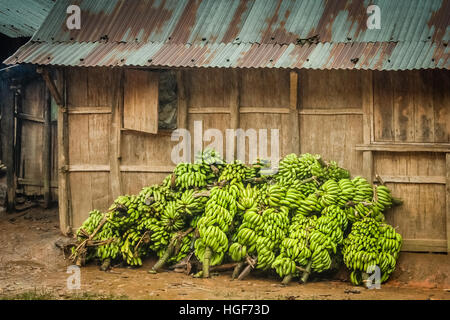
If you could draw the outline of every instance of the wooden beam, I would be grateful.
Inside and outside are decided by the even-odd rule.
[[[52,95],[58,106],[62,106],[63,104],[63,100],[59,90],[51,78],[47,68],[37,67],[36,71],[41,74],[46,84]]]
[[[362,101],[363,123],[363,142],[366,144],[370,144],[372,140],[371,129],[371,124],[373,120],[372,114],[373,106],[373,84],[372,71],[362,72]],[[373,155],[372,151],[368,150],[363,152],[363,175],[368,181],[372,181],[374,176],[373,169],[374,171],[374,164]]]
[[[68,113],[71,114],[110,114],[112,113],[112,109],[109,107],[76,107],[74,108],[70,107]]]
[[[286,139],[290,139],[290,149],[289,153],[300,154],[300,139],[299,116],[297,107],[298,103],[298,73],[294,71],[290,71],[290,89],[289,108],[290,112],[289,115],[288,128],[284,128],[287,130],[283,130],[288,136],[283,137]]]
[[[450,153],[446,153],[446,220],[447,240],[447,252],[450,253]]]
[[[44,208],[49,208],[51,201],[51,188],[50,184],[51,176],[51,121],[51,97],[50,92],[46,89],[46,98],[43,115],[44,120],[43,131],[42,160],[42,176],[43,182],[44,204]]]
[[[230,129],[238,130],[240,123],[240,87],[239,72],[235,69],[231,69],[231,80],[229,84],[230,90],[230,104],[229,108],[230,112]],[[238,155],[237,144],[237,140],[234,144],[234,149],[233,153],[234,155],[234,159],[237,159]]]
[[[121,165],[120,167],[120,171],[123,172],[144,173],[172,173],[175,167],[171,166],[146,166],[138,165],[134,166],[130,165]]]
[[[79,165],[70,165],[67,167],[67,171],[70,172],[109,172],[112,170],[111,169],[110,165],[97,165],[85,164],[81,164]]]
[[[64,92],[63,101],[54,100],[58,105],[58,127],[57,131],[58,157],[58,202],[59,210],[60,230],[65,235],[69,235],[72,231],[72,220],[70,206],[70,190],[68,170],[69,158],[68,133],[68,120],[66,104],[67,106],[67,93],[66,76],[64,70],[58,70],[58,87],[60,92]]]
[[[380,177],[384,183],[394,183],[415,184],[446,184],[446,177],[442,176],[394,176],[380,175]],[[374,183],[376,180],[375,178]]]
[[[423,239],[404,239],[402,246],[401,251],[420,252],[447,252],[447,240]]]
[[[301,115],[363,115],[364,113],[362,110],[358,109],[343,108],[343,109],[320,109],[314,108],[316,109],[311,109],[307,108],[309,109],[302,109],[297,112]]]
[[[219,113],[226,114],[232,113],[231,112],[230,108],[226,107],[189,107],[188,109],[188,113],[191,114],[215,114]]]
[[[120,147],[121,143],[121,138],[122,116],[124,92],[124,73],[122,69],[115,74],[114,91],[111,103],[111,122],[109,140],[110,171],[110,185],[112,198],[115,199],[122,194],[122,182],[120,170],[121,156],[121,151]]]
[[[396,144],[392,143],[388,144],[373,143],[371,144],[360,144],[355,146],[355,150],[360,151],[366,151],[389,152],[429,152],[446,153],[450,152],[450,145],[444,144],[431,144],[427,145],[419,144]]]
[[[239,111],[241,114],[254,113],[274,114],[289,114],[291,111],[289,107],[278,108],[274,107],[241,107]]]

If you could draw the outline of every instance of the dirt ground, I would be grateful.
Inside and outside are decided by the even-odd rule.
[[[225,272],[208,279],[198,279],[181,273],[167,272],[152,274],[146,273],[156,260],[148,259],[141,268],[134,269],[126,268],[115,268],[107,272],[100,271],[97,265],[89,265],[81,269],[81,290],[68,290],[66,285],[68,276],[67,268],[69,261],[65,260],[61,250],[54,245],[57,240],[63,238],[59,231],[57,209],[46,210],[38,208],[33,208],[23,212],[11,214],[0,212],[0,298],[7,298],[24,292],[39,291],[50,293],[55,299],[67,299],[76,294],[99,295],[115,298],[140,299],[307,299],[371,299],[423,299],[450,300],[449,276],[450,272],[450,257],[445,254],[432,254],[402,253],[397,269],[390,280],[379,289],[369,290],[362,287],[355,287],[345,280],[347,276],[346,272],[341,272],[332,280],[308,283],[304,285],[293,282],[287,286],[282,286],[278,279],[251,275],[243,281],[231,281],[229,272]]]

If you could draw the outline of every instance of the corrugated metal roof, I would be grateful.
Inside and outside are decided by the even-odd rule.
[[[397,70],[440,68],[449,68],[449,48],[442,44],[422,42],[352,43],[322,43],[299,46],[292,44],[288,45],[268,44],[231,44],[191,45],[155,43],[144,44],[128,43],[53,43],[49,44],[28,42],[16,55],[9,58],[8,63],[17,63],[30,62],[41,65],[80,66],[88,67],[97,66],[139,66],[154,67],[158,66],[177,67],[213,67],[236,68],[250,67],[257,68],[291,68]]]
[[[54,4],[54,0],[0,0],[0,33],[4,34],[12,38],[23,37],[31,37],[38,29],[49,13]]]
[[[450,68],[448,41],[450,37],[450,1],[432,0],[386,0],[370,1],[348,0],[263,0],[230,0],[226,1],[208,0],[146,0],[136,1],[114,0],[79,1],[60,0],[55,6],[42,26],[29,43],[8,59],[6,63],[29,63],[68,66],[149,66],[188,67],[241,67],[274,68],[357,69],[396,70],[428,68]],[[65,27],[66,7],[73,3],[79,4],[82,13],[81,30],[70,31]],[[369,30],[366,25],[368,15],[366,11],[369,4],[377,4],[381,10],[381,29]]]

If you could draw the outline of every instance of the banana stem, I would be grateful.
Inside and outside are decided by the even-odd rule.
[[[311,272],[311,269],[312,261],[309,261],[308,266],[307,264],[306,269],[302,276],[301,281],[302,283],[306,283],[308,279]]]
[[[171,256],[173,252],[174,248],[174,244],[175,243],[171,242],[161,258],[158,260],[152,268],[151,271],[153,271],[155,273],[157,272],[165,265],[167,261]]]
[[[100,268],[101,271],[106,271],[110,268],[111,264],[111,259],[108,258],[104,260]]]
[[[236,279],[239,275],[239,274],[244,266],[246,264],[243,262],[241,262],[237,264],[234,269],[232,276],[232,280]]]
[[[242,280],[247,276],[248,276],[253,268],[253,267],[250,263],[242,272],[237,279],[238,280]],[[258,258],[255,258],[254,261],[254,265],[256,265],[257,261]]]
[[[242,280],[247,276],[249,275],[247,274],[250,274],[252,268],[251,265],[247,265],[246,267],[238,277],[237,280]]]
[[[203,276],[204,278],[208,278],[210,277],[209,272],[210,265],[210,261],[212,254],[211,248],[210,247],[206,247],[204,255],[203,268]]]
[[[288,285],[289,283],[293,278],[293,274],[289,274],[287,275],[286,275],[282,281],[283,286],[284,285]]]

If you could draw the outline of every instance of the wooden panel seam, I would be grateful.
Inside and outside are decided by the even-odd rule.
[[[431,239],[404,239],[402,246],[401,251],[426,252],[447,252],[447,240]]]
[[[91,107],[79,107],[73,108],[69,107],[68,109],[68,113],[71,114],[111,114],[112,112],[112,110],[110,106],[106,107],[95,107],[97,108]]]
[[[360,151],[368,151],[391,152],[429,152],[446,153],[450,152],[450,146],[441,144],[442,145],[427,145],[405,144],[397,144],[359,144],[355,146],[355,150]]]
[[[442,176],[396,176],[380,175],[380,177],[384,182],[389,183],[401,183],[422,184],[446,184],[446,177]]]
[[[362,110],[354,109],[349,109],[345,108],[347,109],[300,109],[298,113],[302,115],[364,115],[364,113]]]

